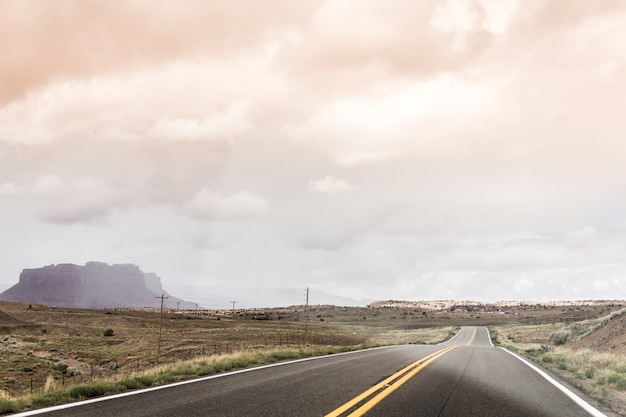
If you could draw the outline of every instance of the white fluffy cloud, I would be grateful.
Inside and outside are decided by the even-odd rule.
[[[337,194],[344,193],[354,190],[352,189],[356,188],[347,182],[333,177],[328,175],[318,180],[310,180],[309,185],[311,190],[317,192],[329,194]]]
[[[268,200],[263,196],[246,191],[239,191],[229,195],[224,195],[218,191],[214,191],[208,188],[203,188],[182,206],[183,212],[194,219],[203,220],[236,220],[260,216],[268,213]]]
[[[32,183],[24,186],[19,186],[10,183],[3,185],[0,189],[9,192],[4,195],[18,195],[39,203],[38,211],[41,219],[55,223],[64,223],[93,222],[103,220],[123,201],[121,191],[97,178],[89,177],[65,178],[54,175],[47,175],[35,179]]]

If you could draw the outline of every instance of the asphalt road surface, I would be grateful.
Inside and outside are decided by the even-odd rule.
[[[255,368],[180,384],[94,400],[72,406],[17,414],[24,417],[28,415],[97,417],[182,416],[252,416],[317,416],[338,417],[351,416],[386,417],[393,416],[456,417],[491,416],[506,417],[529,416],[537,417],[560,416],[604,416],[584,402],[579,404],[560,389],[529,366],[505,350],[491,346],[487,328],[463,328],[451,341],[435,346],[405,345],[335,355]]]

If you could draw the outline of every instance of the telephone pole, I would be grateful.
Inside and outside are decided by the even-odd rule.
[[[305,313],[305,333],[304,337],[305,343],[306,345],[306,339],[308,332],[308,314],[309,294],[309,287],[307,287],[306,290],[306,294]]]
[[[232,305],[232,316],[234,320],[235,318],[235,303],[236,305],[237,301],[231,301]]]
[[[157,367],[159,366],[159,362],[161,345],[162,325],[163,315],[164,303],[164,299],[165,299],[169,298],[163,295],[165,294],[160,295],[162,296],[156,296],[156,298],[160,298],[161,299],[160,308],[160,315],[159,328],[158,341],[157,358],[156,363],[157,361]]]

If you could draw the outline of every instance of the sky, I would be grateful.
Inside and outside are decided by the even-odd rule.
[[[206,303],[210,296],[252,307],[303,304],[305,289],[355,300],[560,300],[626,299],[626,3],[619,0],[470,0],[458,1],[340,0],[194,1],[2,0],[0,8],[0,284],[14,285],[22,269],[61,263],[132,263],[161,277],[165,289],[173,295]]]

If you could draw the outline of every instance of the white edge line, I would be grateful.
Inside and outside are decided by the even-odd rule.
[[[591,415],[595,417],[608,417],[585,401],[573,392],[554,379],[544,371],[519,355],[500,346],[499,348],[518,359],[537,373],[561,391]]]
[[[492,341],[489,329],[486,327],[483,328],[487,331],[487,335],[489,343],[491,347],[494,347],[494,345]]]
[[[239,374],[274,367],[286,365],[295,363],[334,357],[379,349],[398,347],[396,344],[391,346],[384,346],[373,348],[323,355],[264,365],[211,375],[199,378],[147,388],[101,397],[45,408],[7,415],[7,417],[24,417],[37,415],[104,401],[165,389],[227,376]]]
[[[451,338],[442,342],[438,343],[437,346],[448,343],[455,339],[461,332],[464,328],[464,326],[461,326],[458,332],[456,332],[454,336]]]

